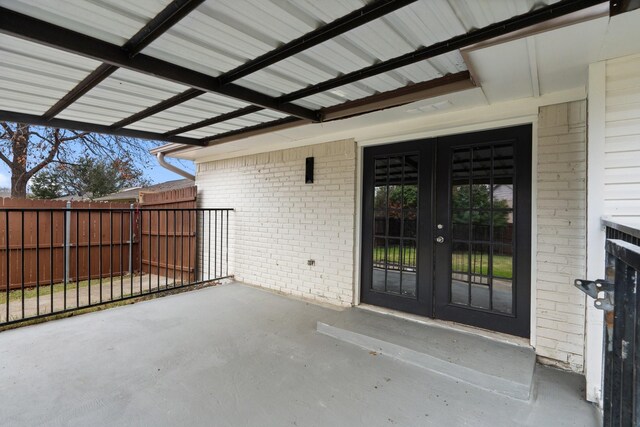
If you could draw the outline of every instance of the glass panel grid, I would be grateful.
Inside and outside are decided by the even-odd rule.
[[[451,157],[452,165],[451,211],[452,251],[450,303],[483,310],[513,314],[513,226],[514,172],[515,168],[512,145],[496,144],[475,147],[454,149]]]
[[[417,272],[418,173],[419,165],[418,155],[400,154],[375,159],[374,204],[374,221],[373,278],[372,289],[381,292],[415,298],[417,286],[416,278]]]

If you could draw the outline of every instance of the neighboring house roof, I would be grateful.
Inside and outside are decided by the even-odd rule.
[[[52,200],[73,201],[86,201],[91,199],[90,195],[84,195],[80,196],[76,195],[67,195],[59,197],[58,197]]]
[[[94,199],[97,201],[119,201],[126,200],[137,201],[141,192],[146,193],[151,193],[167,191],[190,187],[194,185],[194,181],[187,179],[179,179],[156,184],[146,187],[138,187],[126,189],[116,193]]]

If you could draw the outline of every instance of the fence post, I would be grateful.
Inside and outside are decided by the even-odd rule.
[[[133,252],[133,214],[134,204],[132,203],[130,204],[129,221],[129,255],[128,259],[129,265],[129,274],[133,276],[133,270],[132,266],[133,262],[132,258]]]
[[[66,231],[64,238],[64,243],[66,256],[64,270],[64,277],[68,283],[70,279],[69,275],[70,265],[70,244],[71,214],[70,210],[71,206],[71,201],[67,201],[65,213]]]

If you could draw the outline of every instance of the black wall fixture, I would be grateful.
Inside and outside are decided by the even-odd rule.
[[[306,158],[305,179],[305,184],[309,184],[314,182],[314,157],[308,157]]]

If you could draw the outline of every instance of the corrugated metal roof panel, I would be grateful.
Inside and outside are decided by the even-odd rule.
[[[192,122],[188,122],[177,120],[168,120],[161,118],[157,116],[152,116],[125,127],[128,129],[132,129],[152,132],[159,133],[164,133],[170,131],[174,129],[191,123]]]
[[[402,8],[384,17],[357,28],[242,79],[237,83],[255,88],[267,87],[277,81],[276,89],[280,94],[292,92],[310,84],[314,84],[397,56],[465,32],[465,29],[446,0],[435,0],[430,2],[421,1]],[[391,74],[369,81],[372,87],[362,81],[358,87],[345,90],[354,94],[348,99],[354,99],[380,91],[391,90],[398,87],[397,79],[402,85],[406,77]],[[440,75],[459,70],[453,69],[442,70]],[[431,76],[427,73],[420,81],[430,80]]]
[[[362,6],[364,2],[360,0],[337,0],[323,1],[321,7],[311,0],[288,2],[278,0],[252,0],[248,1],[226,0],[217,0],[206,2],[145,49],[144,53],[214,76],[234,68],[285,43],[303,35]]]
[[[63,118],[77,118],[79,114],[85,113],[100,117],[100,124],[111,124],[129,116],[161,101],[186,90],[189,87],[169,82],[161,79],[124,69],[119,69],[110,76],[57,116]]]
[[[238,103],[223,97],[217,97],[214,95],[207,94],[202,97],[207,97],[206,102],[197,98],[186,103],[127,126],[127,128],[157,132],[165,132],[202,120],[214,117],[221,114],[235,110],[243,106],[230,106],[230,103]],[[236,120],[226,122],[223,126],[224,131],[237,129],[244,126],[250,126],[264,122],[286,117],[286,114],[276,112],[268,110],[264,110],[250,114]],[[181,134],[197,137],[203,137],[211,134],[205,127],[204,130],[199,130],[193,134]],[[219,128],[210,127],[211,130],[219,131]],[[229,124],[233,126],[230,128],[224,126]]]
[[[462,57],[457,50],[431,59],[399,68],[391,72],[385,73],[362,80],[358,82],[342,86],[335,89],[300,99],[293,103],[311,108],[317,108],[333,106],[349,100],[361,98],[365,96],[397,89],[409,84],[427,81],[466,70],[466,66]]]
[[[528,0],[506,1],[480,0],[449,0],[449,2],[459,20],[463,23],[467,31],[474,29],[481,28],[499,21],[505,20],[517,15],[523,14],[535,8],[558,2],[560,0]]]
[[[138,1],[124,0],[95,0],[91,1],[81,0],[0,0],[0,5],[7,8],[63,27],[121,46],[147,23],[152,18],[169,4],[172,0],[142,0]]]
[[[241,79],[237,83],[275,97],[300,89],[469,31],[531,10],[535,5],[553,3],[558,0],[516,0],[508,2],[489,0],[422,0]],[[298,0],[294,1],[272,0],[208,0],[144,50],[145,53],[188,68],[212,75],[218,75],[363,6],[366,0]],[[0,36],[0,108],[37,114],[41,114],[62,97],[100,63],[5,36]],[[121,45],[167,5],[171,0],[56,0],[0,0],[0,5],[115,44]],[[106,124],[111,124],[185,90],[185,86],[126,70],[118,70],[57,117]],[[466,66],[458,52],[451,53],[375,76],[297,101],[299,105],[314,109],[330,106],[465,70]],[[163,132],[244,107],[249,104],[208,93],[128,127]],[[284,117],[283,114],[265,111],[191,132],[185,136],[207,136]]]
[[[227,113],[248,106],[249,104],[230,98],[213,94],[207,93],[164,111],[148,118],[132,124],[126,127],[134,129],[149,130],[148,126],[159,126],[157,130],[165,132],[222,114]]]
[[[208,137],[226,132],[240,129],[244,127],[272,121],[286,117],[286,115],[266,110],[262,110],[262,111],[244,116],[241,118],[231,120],[192,131],[180,135],[189,137],[200,138]]]
[[[62,97],[99,64],[98,62],[58,50],[5,35],[0,35],[0,55],[3,59],[0,63],[0,109],[4,109],[34,114],[42,114]]]
[[[310,84],[314,84],[397,56],[470,31],[480,22],[486,25],[529,11],[535,2],[528,0],[519,0],[511,2],[446,0],[424,0],[412,4],[312,48],[241,79],[237,83],[275,96],[296,91]],[[407,68],[404,72],[399,70],[359,82],[355,87],[339,88],[351,99],[393,89],[410,82],[422,82],[451,73],[465,70],[466,66],[457,51]],[[315,103],[308,99],[299,104],[310,107],[327,106],[327,102]],[[463,11],[468,18],[463,19],[458,16],[458,11]]]

